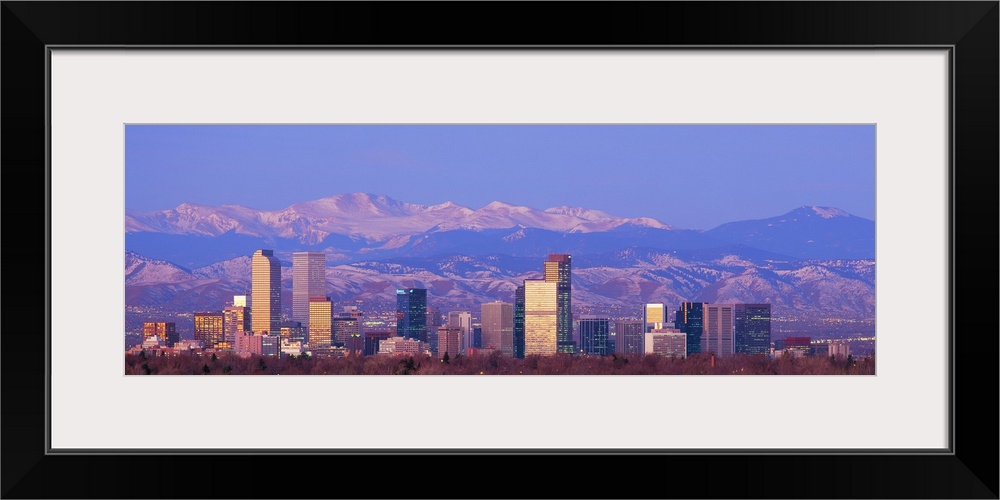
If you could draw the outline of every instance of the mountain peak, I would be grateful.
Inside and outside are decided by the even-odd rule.
[[[837,217],[850,217],[849,213],[843,210],[837,208],[831,207],[809,206],[803,206],[801,209],[811,211],[823,218],[827,219]]]

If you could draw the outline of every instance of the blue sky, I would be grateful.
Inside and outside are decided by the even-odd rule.
[[[560,205],[580,206],[628,217],[649,216],[681,228],[710,229],[722,223],[780,215],[802,205],[833,206],[872,220],[875,215],[875,125],[299,125],[127,125],[125,139],[125,209],[143,211],[170,209],[184,202],[212,205],[234,204],[270,210],[341,193],[361,192],[384,194],[401,201],[429,205],[451,201],[475,209],[497,200],[542,209]]]

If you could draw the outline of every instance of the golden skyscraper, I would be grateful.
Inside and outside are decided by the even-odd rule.
[[[310,347],[313,348],[332,345],[333,335],[332,318],[332,301],[327,297],[311,297],[309,300],[309,322],[307,342]]]
[[[273,256],[273,250],[259,249],[252,256],[251,310],[251,317],[252,329],[255,334],[270,332],[278,333],[281,320],[281,283],[280,264],[277,258]]]
[[[524,320],[525,355],[552,355],[557,353],[557,329],[558,323],[557,290],[558,283],[554,281],[548,281],[544,280],[524,280],[525,305]]]

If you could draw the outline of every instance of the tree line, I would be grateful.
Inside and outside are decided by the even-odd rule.
[[[443,359],[422,354],[333,357],[316,358],[307,356],[283,357],[240,356],[229,353],[207,355],[185,354],[174,356],[149,356],[143,353],[125,355],[125,374],[130,375],[470,375],[875,375],[875,357],[855,358],[849,355],[846,359],[820,356],[770,358],[765,355],[717,357],[707,354],[694,354],[684,360],[653,355],[574,356],[567,354],[548,356],[531,356],[521,359],[504,356],[497,352],[467,356],[460,355]]]

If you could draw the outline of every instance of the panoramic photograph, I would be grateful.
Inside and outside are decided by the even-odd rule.
[[[336,125],[125,125],[124,374],[141,375],[875,375],[875,144],[875,125],[556,125]]]

